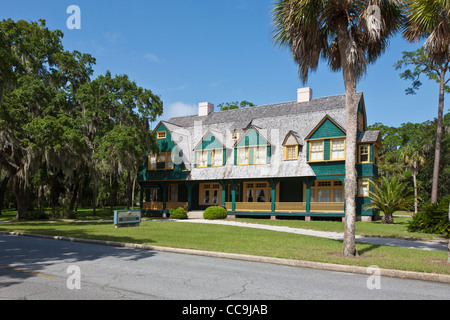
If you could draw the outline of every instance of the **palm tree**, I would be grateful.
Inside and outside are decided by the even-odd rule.
[[[405,163],[407,168],[411,171],[413,177],[414,193],[414,199],[415,197],[414,206],[414,213],[417,214],[417,204],[418,206],[417,199],[418,198],[417,191],[417,180],[416,178],[419,171],[424,165],[426,161],[426,159],[423,155],[419,147],[412,145],[406,145],[399,150],[400,154],[400,159]]]
[[[450,65],[450,1],[446,0],[409,0],[408,3],[406,26],[404,32],[404,37],[411,42],[416,42],[422,39],[426,38],[425,45],[425,50],[429,59],[434,66],[444,66],[438,68],[440,81],[437,128],[436,137],[434,166],[433,170],[432,191],[431,200],[433,203],[437,202],[439,168],[443,130],[443,113],[445,85],[450,79],[445,80],[445,75]]]
[[[407,182],[400,183],[396,175],[390,180],[383,176],[380,181],[380,185],[372,181],[369,181],[373,191],[368,191],[372,202],[364,205],[364,210],[371,209],[376,209],[384,213],[384,217],[382,219],[382,223],[387,224],[393,224],[393,212],[405,210],[413,203],[415,198],[411,190],[408,186]]]
[[[327,61],[332,70],[342,72],[345,87],[346,101],[346,155],[345,168],[346,172],[345,183],[346,210],[343,251],[345,256],[356,256],[355,236],[357,176],[355,167],[356,161],[357,115],[358,102],[356,98],[356,83],[364,74],[369,63],[373,63],[387,47],[389,37],[399,30],[403,20],[401,0],[382,1],[322,0],[276,0],[272,11],[273,19],[273,36],[275,43],[281,47],[289,48],[294,60],[299,66],[299,76],[304,84],[307,80],[309,73],[317,68],[321,58]]]

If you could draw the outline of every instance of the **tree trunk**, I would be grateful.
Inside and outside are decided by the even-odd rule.
[[[131,195],[132,206],[131,210],[134,210],[135,196],[135,190],[136,184],[137,174],[134,174],[134,176],[132,186],[132,197]]]
[[[16,177],[14,177],[13,184],[14,193],[16,197],[17,209],[17,214],[14,220],[18,220],[22,218],[24,213],[33,211],[33,205],[29,194],[25,185]]]
[[[77,179],[79,180],[75,181],[73,189],[69,206],[69,212],[74,212],[75,203],[78,197],[79,188],[81,180],[82,179]]]
[[[439,99],[438,111],[437,126],[436,140],[435,147],[435,155],[433,173],[432,187],[431,202],[436,204],[438,196],[438,189],[439,171],[441,148],[442,139],[443,131],[443,118],[444,96],[444,89],[445,75],[447,66],[441,70],[440,78]]]
[[[341,23],[337,29],[338,44],[340,53],[343,76],[345,86],[346,108],[346,145],[345,168],[345,223],[343,245],[343,252],[344,256],[357,256],[355,240],[356,204],[357,177],[356,166],[357,117],[358,111],[358,102],[356,99],[356,74],[349,60],[350,54],[350,43],[346,25],[345,23]]]
[[[448,252],[448,263],[450,263],[450,234],[448,235],[449,237]],[[450,202],[449,204],[449,208],[448,217],[450,223]]]
[[[387,213],[385,212],[383,217],[382,219],[382,223],[385,224],[394,224],[394,221],[392,213]]]
[[[417,185],[416,172],[413,172],[413,177],[414,193],[414,214],[417,214],[418,201],[417,200]]]
[[[2,211],[4,203],[4,198],[9,180],[10,178],[9,174],[7,174],[2,181],[2,182],[0,185],[0,216],[2,213]]]
[[[94,175],[93,179],[94,183],[93,188],[93,216],[96,216],[97,200],[97,179]]]
[[[127,195],[126,193],[127,199],[127,210],[131,210],[130,209],[132,206],[132,192],[131,188],[132,186],[131,177],[131,173],[129,170],[127,173],[127,185],[126,189]]]

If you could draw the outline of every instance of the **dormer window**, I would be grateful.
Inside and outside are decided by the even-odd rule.
[[[231,140],[235,141],[239,140],[239,139],[244,132],[243,130],[232,130],[231,133]]]
[[[310,161],[321,161],[325,158],[323,157],[324,149],[324,141],[322,140],[323,141],[318,141],[310,142],[311,149],[310,154]]]
[[[345,139],[338,139],[334,140],[331,140],[331,160],[344,160],[345,158]]]
[[[288,145],[284,147],[284,160],[297,160],[298,158],[298,145]]]
[[[165,139],[166,137],[166,131],[158,131],[157,134],[157,139]]]
[[[296,132],[292,131],[290,131],[286,136],[283,142],[284,152],[284,160],[298,160],[299,156],[299,152],[301,151],[301,148],[303,141]]]

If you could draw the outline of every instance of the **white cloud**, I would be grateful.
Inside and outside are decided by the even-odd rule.
[[[164,111],[163,118],[167,120],[168,120],[173,117],[178,117],[190,115],[194,115],[198,113],[198,107],[197,105],[182,103],[184,102],[175,102],[168,105],[169,106],[164,106]]]
[[[146,53],[144,56],[145,59],[151,62],[157,63],[161,63],[162,61],[155,55],[151,53]]]
[[[120,42],[124,39],[122,33],[120,32],[113,33],[109,32],[107,32],[103,34],[103,35],[108,42],[112,44],[116,44]]]

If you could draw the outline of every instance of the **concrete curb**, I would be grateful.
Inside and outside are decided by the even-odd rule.
[[[84,243],[122,247],[136,249],[186,254],[248,261],[268,263],[290,266],[302,267],[315,269],[371,275],[374,273],[374,269],[370,267],[344,265],[298,260],[269,257],[230,253],[217,252],[177,248],[166,247],[138,244],[110,241],[77,238],[58,236],[54,236],[15,232],[0,231],[0,234],[15,236],[24,236]],[[380,276],[417,280],[430,281],[442,283],[450,283],[450,275],[431,273],[426,273],[389,269],[378,269]]]

